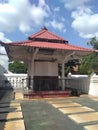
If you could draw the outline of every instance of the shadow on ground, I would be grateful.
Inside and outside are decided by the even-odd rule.
[[[25,124],[26,130],[84,130],[82,126],[78,125],[77,127],[77,125],[74,121],[70,120],[67,115],[62,113],[53,107],[51,106],[53,105],[49,104],[45,101],[25,101],[20,105],[22,105],[22,109],[24,117]]]
[[[5,123],[9,121],[11,119],[7,119],[7,115],[8,115],[10,108],[9,110],[10,104],[10,103],[13,99],[13,90],[12,89],[8,90],[9,89],[0,88],[0,116],[1,114],[0,119],[0,130],[4,130],[5,126]],[[14,108],[10,111],[15,111],[15,108]]]

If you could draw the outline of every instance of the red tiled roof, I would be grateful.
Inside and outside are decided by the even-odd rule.
[[[28,41],[17,42],[7,43],[8,45],[21,46],[30,47],[41,48],[52,49],[67,50],[71,50],[82,51],[86,51],[90,52],[91,51],[95,51],[92,49],[90,49],[82,47],[77,46],[70,44],[66,44],[56,43],[42,42],[37,41],[27,40]]]
[[[30,40],[17,42],[7,43],[3,43],[5,44],[17,46],[33,47],[38,48],[54,49],[65,50],[69,50],[84,51],[88,51],[86,52],[94,51],[94,50],[81,47],[66,43],[67,41],[60,37],[50,32],[45,28],[43,29],[37,33],[34,34],[27,38]],[[41,38],[41,42],[40,40],[34,40],[34,39],[38,38],[36,39]],[[49,40],[51,40],[52,38],[53,42]],[[47,39],[45,40],[43,39]],[[48,39],[48,42],[47,40]]]
[[[68,41],[56,35],[49,31],[45,28],[42,29],[42,30],[28,37],[30,39],[38,38],[45,39],[59,40],[63,41],[68,42]]]

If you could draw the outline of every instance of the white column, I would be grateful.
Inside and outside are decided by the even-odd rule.
[[[98,75],[94,74],[91,76],[89,88],[89,95],[95,96],[98,97]]]
[[[31,65],[30,74],[30,81],[31,79],[30,83],[30,87],[33,91],[33,83],[34,71],[34,57],[32,57]]]
[[[62,63],[62,90],[66,89],[65,88],[65,83],[64,76],[65,78],[64,71],[64,60]]]
[[[33,80],[34,76],[34,60],[36,56],[37,52],[38,54],[39,49],[37,47],[32,56],[31,65],[30,73],[31,79],[31,86],[30,86],[33,91],[33,84],[34,78]]]
[[[28,90],[30,86],[30,82],[31,72],[31,62],[29,61],[27,66],[28,66],[27,70],[28,68],[27,75],[27,82],[26,80],[27,84],[27,88]]]

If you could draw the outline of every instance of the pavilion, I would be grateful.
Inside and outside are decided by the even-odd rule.
[[[8,55],[10,61],[20,60],[18,61],[24,61],[24,63],[26,63],[28,67],[28,74],[29,80],[28,87],[29,89],[32,88],[32,90],[37,91],[52,91],[59,90],[58,85],[58,64],[61,64],[62,66],[62,79],[64,79],[64,66],[65,62],[72,58],[76,57],[81,58],[84,56],[89,54],[95,52],[95,50],[77,46],[73,45],[68,43],[68,40],[66,40],[49,31],[47,31],[49,30],[45,27],[38,32],[28,37],[28,40],[15,42],[7,43],[2,43],[3,47],[4,45]],[[62,80],[62,90],[64,90],[65,89],[64,80]]]

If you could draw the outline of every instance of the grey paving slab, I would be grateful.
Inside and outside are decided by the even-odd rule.
[[[80,126],[80,124],[77,128],[77,124],[71,120],[68,116],[64,114],[57,109],[52,106],[52,105],[45,101],[46,102],[42,101],[26,101],[22,103],[22,108],[25,122],[26,128],[28,130],[78,130],[76,129],[81,130],[83,130],[83,126]]]

